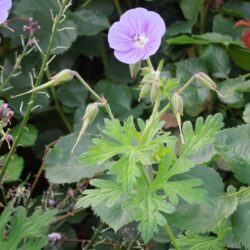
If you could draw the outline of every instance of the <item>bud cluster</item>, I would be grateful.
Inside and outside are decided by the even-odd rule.
[[[41,27],[36,20],[35,22],[33,18],[34,17],[29,17],[28,20],[28,24],[23,26],[23,31],[28,33],[30,34],[35,32],[39,30]]]
[[[14,114],[14,112],[10,109],[8,104],[6,103],[4,103],[0,105],[0,124],[1,128],[0,132],[2,137],[0,140],[0,142],[6,141],[8,145],[9,149],[10,148],[10,144],[13,140],[13,136],[10,134],[8,129],[6,133],[4,130],[4,128],[9,124],[10,124],[12,118]]]
[[[152,69],[154,68],[149,67],[145,67],[141,69],[143,78],[141,83],[140,90],[141,88],[139,99],[139,101],[149,95],[150,95],[151,101],[153,104],[156,101],[160,94],[160,76],[163,65],[163,61],[161,61],[158,66],[157,70]]]
[[[10,122],[12,117],[13,117],[14,113],[9,107],[10,106],[6,103],[2,103],[4,104],[0,105],[0,122],[2,123],[2,127],[6,127]]]

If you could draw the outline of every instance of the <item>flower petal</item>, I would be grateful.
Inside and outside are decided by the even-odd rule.
[[[109,30],[108,34],[108,38],[109,46],[114,49],[117,50],[122,51],[126,51],[130,50],[133,46],[132,37],[130,29],[123,25],[119,22],[115,22]]]
[[[161,16],[157,13],[152,11],[148,11],[147,19],[146,24],[146,28],[145,26],[147,36],[153,36],[154,38],[159,37],[161,38],[165,33],[166,31],[166,26]]]
[[[2,12],[2,10],[6,10],[6,11],[10,9],[12,5],[12,0],[0,0],[0,12]]]
[[[4,23],[6,20],[8,16],[8,12],[6,11],[0,11],[0,24]]]
[[[133,9],[127,11],[121,16],[120,21],[122,23],[131,29],[132,29],[134,34],[139,34],[144,33],[144,26],[146,18],[148,14],[148,10],[144,8],[139,8],[141,7]]]
[[[154,55],[159,48],[161,43],[161,38],[159,39],[149,40],[149,41],[145,47],[144,50],[145,50],[145,54],[143,58],[142,59],[144,60],[148,58],[149,56]]]
[[[145,50],[137,49],[138,48],[134,48],[129,51],[119,51],[115,50],[114,53],[115,57],[120,61],[127,64],[132,64],[136,63],[141,60],[144,56],[145,52]]]

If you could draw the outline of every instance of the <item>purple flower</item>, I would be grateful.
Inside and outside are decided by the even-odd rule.
[[[58,232],[53,232],[49,234],[48,237],[49,241],[53,243],[54,243],[62,239],[63,235],[62,233]]]
[[[11,8],[12,4],[12,0],[0,0],[0,24],[1,24],[6,21],[6,20],[8,16],[8,10]]]
[[[164,22],[160,15],[155,12],[147,10],[143,8],[136,8],[127,11],[122,15],[119,21],[114,23],[111,27],[108,34],[108,40],[110,47],[114,49],[114,54],[117,59],[122,62],[129,64],[133,64],[141,60],[145,60],[150,56],[156,53],[161,43],[161,39],[166,31],[166,27]]]

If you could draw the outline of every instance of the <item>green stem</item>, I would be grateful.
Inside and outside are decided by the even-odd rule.
[[[111,120],[114,120],[115,119],[113,114],[109,105],[104,98],[98,95],[89,85],[78,73],[79,72],[74,71],[74,74],[75,76],[88,91],[99,101],[104,104],[104,106]]]
[[[119,15],[120,16],[121,16],[123,12],[122,11],[121,7],[120,2],[119,0],[113,0],[117,11]]]
[[[244,75],[241,76],[245,78],[246,78],[250,77],[250,72]]]
[[[177,250],[181,250],[179,246],[178,246],[174,236],[168,224],[165,225],[165,230],[171,242],[175,248]]]
[[[24,47],[23,48],[22,53],[18,56],[14,65],[9,75],[8,76],[3,82],[0,87],[0,89],[1,91],[4,87],[16,73],[18,69],[19,69],[24,58],[25,57],[29,47],[29,41],[32,35],[33,34],[30,34]]]
[[[193,81],[195,78],[194,74],[181,88],[177,91],[178,94],[182,94],[187,87],[189,87],[189,86]]]
[[[92,0],[87,0],[82,4],[82,8],[86,7],[87,5],[91,3]]]
[[[150,131],[152,127],[153,126],[156,119],[157,113],[159,108],[160,102],[160,96],[159,96],[154,104],[153,111],[143,131],[140,139],[140,143],[145,143],[145,142]]]
[[[95,232],[92,237],[89,243],[83,248],[81,249],[84,250],[89,250],[93,245],[97,238],[104,226],[104,223],[100,223],[100,224]]]
[[[70,0],[63,0],[59,13],[55,18],[53,25],[51,34],[46,53],[45,53],[39,73],[35,83],[34,87],[38,87],[41,84],[43,76],[44,76],[52,49],[53,43],[55,39],[58,29],[63,17],[65,10],[66,7],[69,1]],[[9,163],[12,158],[12,157],[16,150],[19,141],[23,131],[28,121],[37,96],[37,92],[33,92],[31,96],[30,100],[28,103],[27,109],[25,113],[19,129],[15,139],[7,157],[4,165],[0,174],[0,183],[1,183],[8,166]]]

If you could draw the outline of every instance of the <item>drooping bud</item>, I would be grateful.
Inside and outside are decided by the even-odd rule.
[[[172,101],[172,106],[173,112],[176,118],[180,133],[180,137],[181,137],[182,144],[184,144],[184,139],[182,131],[181,122],[181,116],[183,116],[183,101],[181,96],[177,93],[177,92],[173,94]]]
[[[223,95],[217,90],[217,86],[215,82],[206,74],[202,72],[200,72],[194,75],[196,80],[198,83],[207,87],[214,91],[222,98],[223,98]]]
[[[69,81],[73,79],[75,75],[74,71],[67,69],[65,69],[60,72],[52,77],[51,77],[50,81],[32,89],[24,93],[14,96],[13,97],[13,98],[28,94],[35,92],[41,91],[48,88],[57,86],[58,85],[64,82],[65,82]]]
[[[141,68],[141,61],[138,61],[138,62],[134,64],[130,64],[129,66],[130,74],[133,80],[135,77],[136,77]]]
[[[82,127],[77,138],[76,142],[71,151],[72,154],[78,144],[80,140],[84,134],[87,128],[94,120],[98,112],[98,106],[99,104],[95,102],[88,105],[85,111],[85,113],[83,117],[83,122]]]

